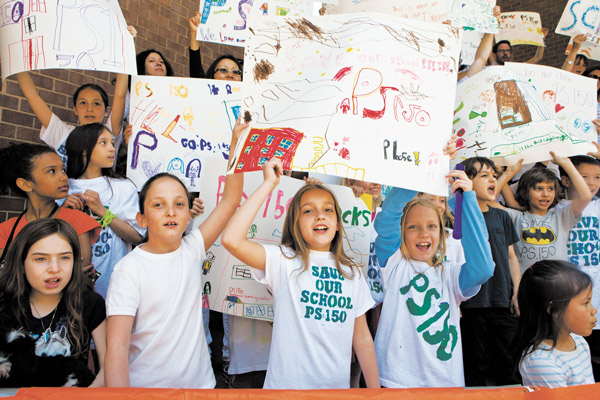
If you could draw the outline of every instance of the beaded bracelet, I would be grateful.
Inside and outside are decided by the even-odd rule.
[[[102,228],[103,229],[107,227],[117,216],[108,209],[105,215],[100,219],[99,223],[101,224]]]

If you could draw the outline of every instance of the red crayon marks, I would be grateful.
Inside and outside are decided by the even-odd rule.
[[[350,73],[352,69],[352,67],[344,67],[339,70],[333,78],[332,80],[335,81],[339,81],[344,77]]]
[[[248,135],[241,152],[235,168],[235,172],[242,172],[259,170],[263,164],[273,157],[280,158],[284,169],[291,169],[292,161],[297,148],[304,137],[303,133],[291,128],[271,128],[263,129],[253,128]]]

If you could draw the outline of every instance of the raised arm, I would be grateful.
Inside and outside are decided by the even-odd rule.
[[[376,215],[374,225],[378,235],[375,241],[375,250],[379,263],[382,268],[387,264],[387,260],[400,248],[401,240],[400,223],[405,205],[416,196],[417,192],[412,190],[393,187],[387,196],[382,206],[382,210]]]
[[[533,64],[538,64],[542,59],[544,54],[545,48],[544,46],[538,46],[535,54],[532,58],[527,61],[526,62],[526,63]],[[543,28],[542,30],[544,39],[545,39],[549,31],[549,29],[547,28]]]
[[[472,189],[472,183],[463,171],[454,170],[450,172],[449,176],[456,178],[452,186],[452,193],[460,188],[464,190],[462,222],[462,229],[463,237],[461,241],[464,249],[464,253],[466,261],[462,267],[459,276],[459,285],[463,295],[469,289],[484,283],[492,276],[495,265],[492,257],[487,228],[482,214],[478,205],[475,193]]]
[[[16,75],[18,83],[24,96],[27,98],[29,104],[37,118],[39,119],[43,126],[47,128],[50,122],[52,116],[52,112],[45,101],[40,96],[37,90],[29,72],[21,72]]]
[[[204,248],[207,249],[215,242],[236,210],[240,203],[243,187],[243,174],[230,174],[226,176],[223,196],[216,207],[207,218],[199,227],[204,240]],[[243,131],[248,127],[248,123],[244,122],[240,116],[236,122],[232,132],[232,140],[230,144],[230,151],[229,164],[233,159],[233,155],[239,139]]]
[[[572,201],[570,205],[575,216],[580,216],[582,212],[589,203],[593,196],[584,180],[569,158],[557,156],[554,152],[550,152],[553,158],[553,162],[563,168],[563,169],[567,174],[577,194],[577,198]]]
[[[478,47],[474,60],[466,74],[466,76],[470,77],[478,73],[483,70],[487,63],[489,57],[492,51],[493,46],[494,42],[494,34],[486,33],[483,37]],[[495,16],[498,21],[500,21],[501,10],[500,6],[495,6],[493,11]]]
[[[572,38],[573,40],[572,47],[570,52],[566,58],[561,68],[567,71],[572,72],[573,64],[575,60],[582,43],[586,40],[586,36],[584,34],[580,34]]]
[[[278,184],[282,169],[281,160],[274,158],[263,165],[263,169],[264,181],[241,206],[239,210],[233,216],[225,228],[222,238],[222,243],[231,254],[246,264],[257,269],[264,270],[266,262],[266,254],[263,246],[247,238],[247,233],[259,209],[269,194]]]
[[[189,19],[190,35],[189,60],[189,71],[190,77],[197,78],[205,78],[205,72],[202,66],[201,59],[200,43],[197,39],[197,30],[201,22],[201,16],[200,12],[196,12],[196,14]]]
[[[122,127],[126,105],[126,98],[128,87],[128,75],[122,74],[117,74],[113,99],[113,104],[111,116],[111,129],[114,137],[116,137],[120,135]]]

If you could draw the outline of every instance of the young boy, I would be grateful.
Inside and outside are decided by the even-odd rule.
[[[592,305],[598,309],[600,303],[600,199],[594,198],[583,211],[581,220],[569,231],[568,246],[568,261],[577,265],[581,270],[589,275],[592,279],[594,289],[592,297]],[[593,196],[600,188],[600,162],[595,158],[587,156],[575,156],[570,158],[573,164],[585,181]],[[596,325],[591,336],[585,338],[589,343],[592,356],[592,365],[595,379],[598,383],[600,376],[600,326]],[[567,200],[562,201],[556,208],[565,207],[579,196],[567,174],[561,168],[560,172],[561,182],[567,189]]]
[[[466,386],[494,386],[520,383],[512,364],[510,346],[516,327],[518,308],[516,298],[521,274],[517,257],[513,246],[519,239],[511,219],[506,211],[489,206],[487,202],[494,202],[498,191],[496,167],[492,160],[482,157],[474,157],[464,161],[465,172],[471,181],[488,230],[493,259],[496,265],[493,276],[483,285],[477,295],[462,303],[461,308],[462,313],[461,324],[465,381]]]

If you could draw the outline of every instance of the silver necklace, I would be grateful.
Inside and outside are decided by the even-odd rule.
[[[43,337],[44,343],[48,343],[51,334],[50,331],[58,306],[58,303],[54,310],[49,327],[46,329],[43,323],[43,318],[40,313],[35,306],[33,302],[30,302],[30,303],[40,318],[39,319],[42,326],[43,331],[42,335]]]

